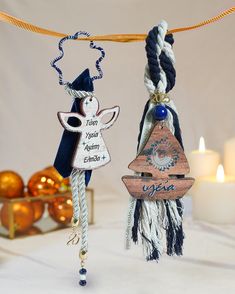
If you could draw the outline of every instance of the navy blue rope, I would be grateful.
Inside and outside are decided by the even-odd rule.
[[[79,31],[72,35],[67,36],[61,39],[58,44],[58,48],[60,52],[60,55],[51,61],[51,65],[57,72],[59,76],[59,84],[62,85],[67,85],[71,86],[71,83],[68,82],[63,80],[63,73],[61,69],[56,65],[57,62],[63,58],[64,54],[63,43],[67,40],[76,40],[78,37],[79,36],[83,35],[87,37],[88,37],[91,35],[87,32],[83,31]],[[95,65],[98,72],[98,75],[91,77],[92,82],[93,81],[99,79],[100,79],[103,77],[103,73],[101,68],[100,65],[101,62],[105,56],[105,52],[104,49],[98,46],[92,41],[90,41],[90,48],[99,50],[101,54],[101,55],[96,61]]]
[[[156,56],[157,52],[156,46],[158,34],[159,34],[157,25],[156,27],[155,27],[151,30],[150,31],[146,39],[146,44],[145,48],[147,56],[150,77],[156,88],[160,80],[160,66],[161,66],[166,75],[167,83],[166,93],[170,91],[174,86],[175,84],[176,72],[173,65],[171,61],[162,50],[160,57],[159,55],[160,65],[159,62]],[[172,34],[169,34],[165,36],[165,41],[169,43],[171,45],[173,45],[174,41],[173,36]]]
[[[146,44],[145,48],[147,56],[148,65],[150,74],[150,77],[156,88],[160,79],[160,68],[158,60],[156,56],[157,52],[156,46],[158,34],[159,34],[157,25],[151,30],[150,30],[146,39]]]
[[[161,66],[165,73],[167,81],[166,93],[168,93],[174,86],[175,85],[176,73],[174,66],[172,64],[171,60],[166,56],[165,52],[161,52],[160,58],[160,62]]]

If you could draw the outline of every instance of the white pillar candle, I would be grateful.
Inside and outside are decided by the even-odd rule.
[[[225,142],[224,147],[224,161],[226,175],[227,174],[235,176],[235,138],[233,138]]]
[[[223,166],[219,164],[216,177],[209,177],[201,178],[196,184],[194,188],[193,199],[193,215],[194,219],[208,222],[216,224],[231,224],[235,223],[235,177],[224,176]]]
[[[215,176],[216,174],[216,170],[220,161],[220,157],[218,152],[211,150],[206,149],[205,144],[204,138],[202,137],[201,136],[199,143],[199,149],[193,151],[188,155],[188,159],[190,168],[190,175],[195,178],[207,176]]]

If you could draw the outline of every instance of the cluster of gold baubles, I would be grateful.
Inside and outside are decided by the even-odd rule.
[[[24,184],[22,177],[17,173],[13,171],[4,171],[0,172],[0,197],[8,198],[9,199],[25,197],[25,201],[29,197],[58,194],[69,190],[69,179],[64,179],[56,170],[52,165],[42,170],[37,172],[31,176],[26,187]],[[26,201],[14,202],[13,206],[14,224],[16,232],[21,233],[27,232],[31,230],[34,223],[41,219],[44,213],[46,204],[50,216],[53,220],[60,224],[66,225],[70,223],[73,212],[71,198],[65,197],[55,197],[55,199],[45,200]],[[3,203],[0,212],[1,223],[4,227],[9,228],[9,211],[7,202]]]

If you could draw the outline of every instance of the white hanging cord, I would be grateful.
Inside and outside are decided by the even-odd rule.
[[[80,98],[80,99],[84,98],[88,96],[93,96],[93,92],[81,91],[75,90],[71,88],[67,83],[65,86],[65,90],[66,90],[68,94],[75,98]]]
[[[75,168],[74,167],[70,176],[71,189],[72,193],[73,211],[73,217],[71,221],[72,228],[72,232],[69,237],[69,239],[67,243],[67,245],[71,245],[69,244],[75,245],[79,242],[80,236],[80,230],[79,225],[80,213],[79,194],[78,182],[79,170]]]
[[[85,172],[83,171],[79,171],[78,185],[79,189],[80,201],[81,215],[80,220],[81,218],[81,234],[82,232],[81,241],[81,251],[87,252],[88,248],[88,209],[86,196],[85,189]]]

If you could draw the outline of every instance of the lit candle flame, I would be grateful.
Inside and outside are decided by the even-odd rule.
[[[199,142],[199,152],[200,152],[204,153],[206,150],[204,137],[200,137]]]
[[[217,182],[222,182],[220,183],[224,182],[225,177],[224,173],[224,169],[222,164],[220,164],[217,169],[216,178]]]

